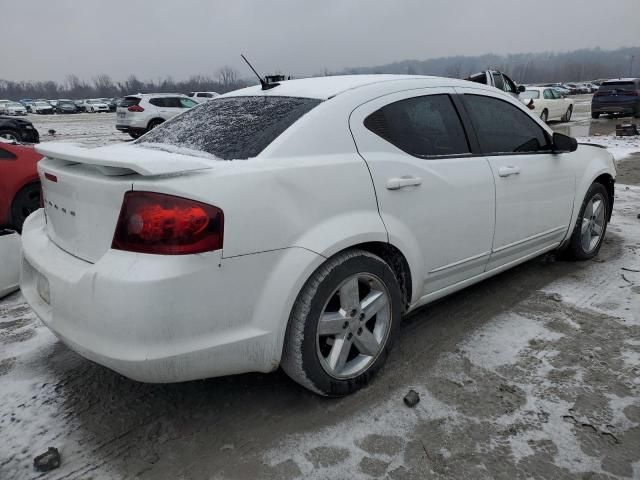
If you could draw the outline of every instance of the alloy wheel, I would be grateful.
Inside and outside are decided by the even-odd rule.
[[[347,278],[330,296],[319,318],[316,337],[316,351],[321,364],[326,373],[335,378],[343,379],[356,377],[372,365],[383,350],[389,333],[391,321],[391,308],[390,295],[385,285],[377,276],[367,273],[358,273]]]
[[[598,246],[601,240],[604,229],[605,221],[605,202],[600,192],[591,198],[585,208],[582,219],[581,232],[581,244],[584,252],[588,254],[594,251]]]

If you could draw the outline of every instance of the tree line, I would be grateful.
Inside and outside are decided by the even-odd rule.
[[[569,52],[555,53],[550,52],[501,55],[490,54],[478,56],[465,56],[447,57],[425,60],[405,60],[389,64],[371,67],[348,68],[339,73],[345,74],[364,74],[379,73],[431,75],[458,78],[462,78],[485,69],[495,69],[505,72],[518,83],[542,83],[583,81],[624,77],[640,77],[640,46],[609,51],[598,49],[583,49]]]
[[[47,81],[12,81],[0,79],[0,99],[11,99],[34,98],[57,99],[116,98],[130,94],[152,92],[185,93],[196,91],[212,91],[223,93],[247,86],[252,83],[238,77],[238,72],[229,66],[219,69],[215,77],[200,75],[177,81],[169,77],[157,81],[149,80],[142,81],[132,74],[123,81],[116,82],[107,74],[99,74],[88,82],[73,74],[67,75],[63,82]]]

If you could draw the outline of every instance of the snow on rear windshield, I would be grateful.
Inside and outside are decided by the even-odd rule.
[[[232,97],[215,99],[190,110],[168,122],[160,125],[135,142],[142,146],[146,144],[162,144],[202,151],[225,160],[254,158],[289,127],[303,115],[319,104],[320,100],[308,98],[254,96],[250,97]]]

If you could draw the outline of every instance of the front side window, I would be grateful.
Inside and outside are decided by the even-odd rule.
[[[295,122],[321,102],[317,99],[277,96],[249,96],[247,97],[234,97],[216,98],[184,113],[158,126],[138,140],[135,144],[156,148],[165,148],[172,151],[180,148],[200,151],[225,160],[254,158]]]
[[[482,152],[486,154],[527,153],[552,150],[548,137],[545,132],[529,115],[510,103],[493,97],[469,94],[464,94],[464,100],[475,129]]]
[[[461,155],[471,153],[460,119],[451,99],[447,94],[439,94],[411,98],[395,102],[385,106],[368,116],[363,124],[371,131],[405,152],[418,157],[431,157],[447,155]]]

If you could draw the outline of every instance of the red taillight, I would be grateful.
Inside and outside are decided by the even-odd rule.
[[[144,110],[144,108],[138,105],[131,105],[133,106],[129,106],[127,110],[131,112],[143,112]]]
[[[112,244],[113,249],[145,253],[168,255],[194,254],[221,249],[223,245],[223,236],[224,218],[222,210],[214,206],[176,196],[152,192],[131,191],[125,194],[123,203]]]

